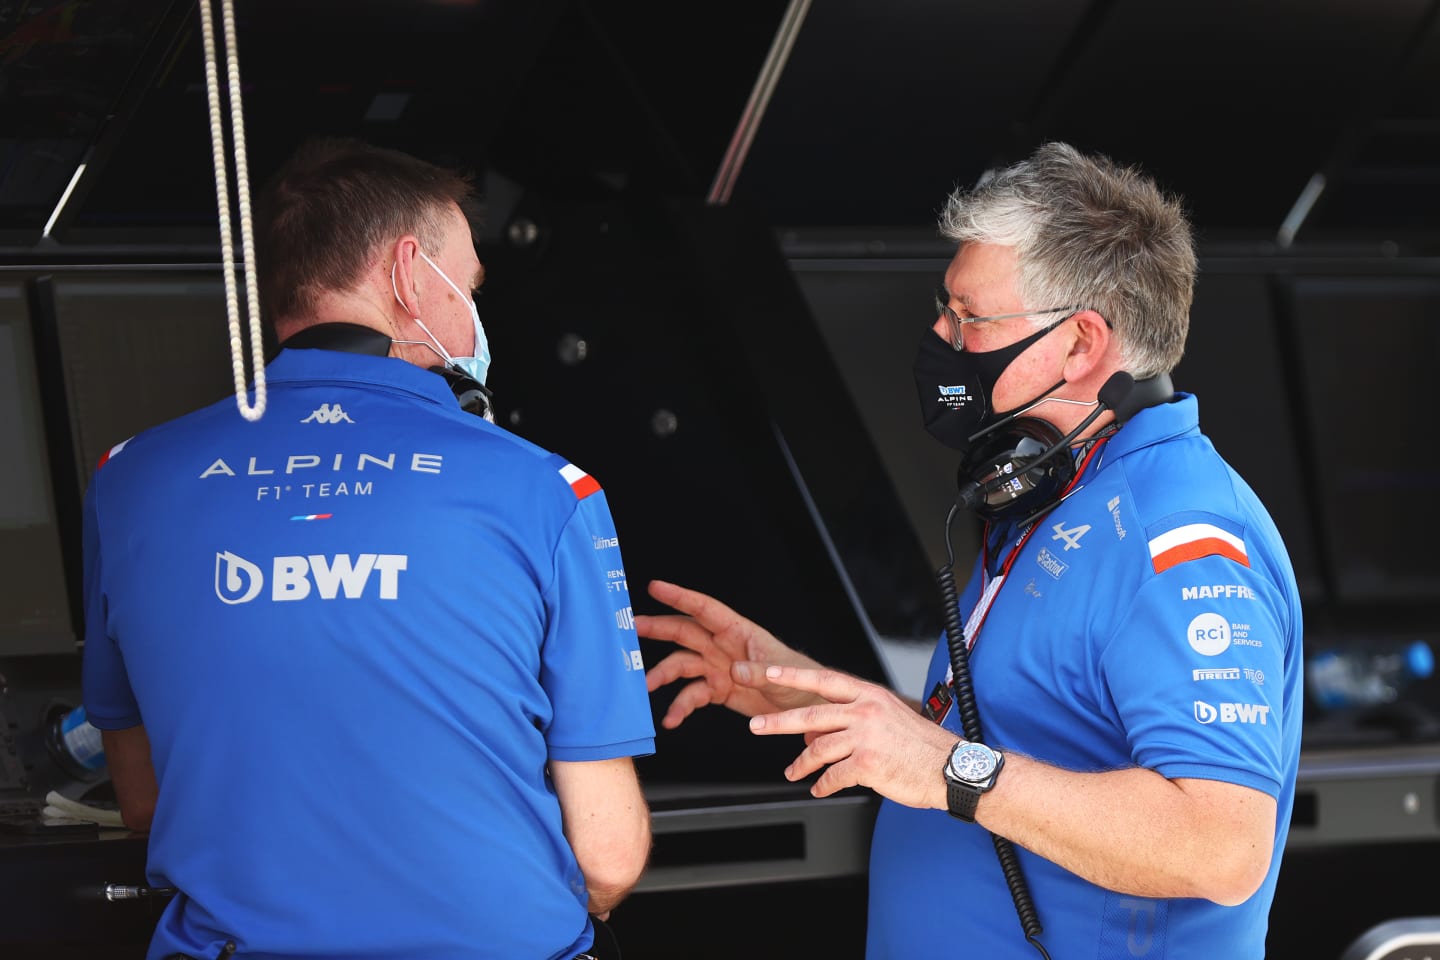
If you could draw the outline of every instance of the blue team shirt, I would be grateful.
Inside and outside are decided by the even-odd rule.
[[[985,740],[1067,769],[1087,772],[1141,766],[1173,778],[1202,778],[1238,784],[1275,796],[1279,812],[1270,871],[1260,891],[1240,906],[1224,907],[1202,899],[1152,899],[1106,891],[1023,849],[1015,847],[1044,931],[1040,938],[1052,960],[1244,960],[1263,957],[1267,920],[1288,830],[1301,738],[1302,689],[1301,606],[1286,549],[1263,505],[1199,431],[1197,400],[1183,393],[1175,402],[1143,410],[1112,437],[1089,464],[1077,492],[1036,523],[994,599],[971,651],[970,668]],[[871,960],[909,960],[953,951],[962,928],[969,957],[1032,957],[988,832],[933,810],[917,810],[886,801],[880,811],[872,843],[867,957]],[[948,674],[949,656],[943,635],[930,664],[923,696]],[[959,606],[963,617],[971,617],[983,585],[979,562]],[[962,732],[954,707],[943,717],[946,728]],[[1022,534],[1012,528],[999,549],[1003,556]]]
[[[399,360],[319,350],[286,350],[267,368],[268,408],[259,423],[244,421],[231,399],[140,434],[108,453],[86,490],[84,700],[90,722],[105,730],[145,725],[161,790],[148,852],[148,880],[183,891],[164,911],[148,954],[154,960],[176,951],[212,958],[228,938],[246,955],[375,958],[572,957],[592,942],[583,877],[567,843],[546,761],[589,761],[653,753],[654,731],[618,539],[600,484],[567,461],[461,410],[441,377]]]

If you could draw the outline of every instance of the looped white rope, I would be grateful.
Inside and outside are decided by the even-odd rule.
[[[237,405],[244,419],[256,421],[262,418],[266,404],[263,341],[260,320],[242,107],[242,98],[232,0],[221,0],[222,25],[225,37],[231,121],[235,147],[236,191],[239,209],[251,346],[251,362],[254,370],[255,398],[253,406],[248,402],[243,344],[241,334],[232,239],[227,171],[211,8],[211,0],[199,0],[204,50],[206,79],[230,342]]]

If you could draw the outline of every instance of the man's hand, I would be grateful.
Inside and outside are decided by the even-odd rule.
[[[767,631],[708,595],[655,579],[648,585],[649,596],[679,611],[682,615],[636,615],[636,628],[639,636],[672,642],[685,649],[670,653],[646,673],[647,687],[652,692],[680,678],[692,678],[675,697],[661,722],[666,729],[677,728],[692,712],[709,704],[720,704],[746,716],[821,702],[819,697],[806,692],[769,683],[765,675],[765,666],[774,663],[819,669],[819,663],[786,646]]]
[[[886,688],[835,670],[771,666],[765,671],[770,684],[817,697],[824,703],[753,716],[749,726],[757,735],[804,734],[807,746],[784,772],[788,780],[797,781],[824,769],[810,793],[822,798],[852,786],[865,786],[898,803],[911,807],[945,809],[946,800],[942,769],[957,735],[917,714],[912,706]]]

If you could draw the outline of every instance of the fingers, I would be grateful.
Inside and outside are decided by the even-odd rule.
[[[765,679],[772,684],[815,694],[830,702],[853,702],[860,694],[866,683],[852,675],[829,669],[802,668],[789,666],[771,665],[765,669]]]
[[[854,759],[852,739],[844,732],[823,735],[815,734],[806,736],[807,748],[801,751],[783,772],[787,780],[794,782],[804,780],[816,774],[821,774],[810,787],[810,793],[817,798],[825,797],[844,789],[861,784]]]
[[[690,649],[695,649],[712,640],[712,632],[699,625],[690,616],[668,615],[650,615],[636,614],[635,624],[638,635],[647,638],[673,642]]]
[[[784,771],[786,778],[792,782],[806,778],[828,766],[831,769],[824,774],[832,781],[831,791],[838,788],[833,786],[834,781],[845,779],[844,775],[835,772],[836,766],[851,756],[852,750],[847,737],[843,733],[816,737],[807,746]],[[821,792],[816,796],[824,796]]]
[[[732,609],[709,595],[660,580],[650,580],[646,590],[656,600],[692,617],[713,632],[718,632],[737,623],[747,621]]]
[[[732,680],[738,685],[749,688],[761,688],[768,683],[765,673],[766,664],[753,661],[736,661],[731,664],[730,672]]]
[[[823,704],[790,709],[777,713],[756,715],[749,720],[750,732],[759,735],[806,734],[807,742],[823,734],[843,729],[849,725],[850,721],[843,707],[830,704]]]
[[[646,680],[647,690],[652,692],[682,677],[695,677],[702,676],[704,672],[704,660],[700,655],[686,650],[670,653],[646,672]]]
[[[702,679],[694,681],[684,687],[671,703],[662,719],[662,726],[667,729],[675,729],[691,714],[712,702],[713,694],[710,685]]]

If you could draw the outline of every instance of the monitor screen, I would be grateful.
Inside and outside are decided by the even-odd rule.
[[[1293,280],[1299,370],[1315,457],[1314,485],[1322,521],[1320,533],[1339,602],[1397,605],[1440,601],[1440,560],[1432,546],[1440,536],[1440,518],[1433,507],[1440,490],[1440,472],[1421,424],[1428,413],[1433,361],[1440,353],[1440,277],[1303,277]]]
[[[23,288],[16,284],[0,285],[0,448],[7,452],[0,460],[0,583],[0,656],[74,652],[75,641],[51,481],[34,347]]]
[[[223,281],[215,274],[85,275],[58,277],[54,283],[55,313],[81,492],[101,456],[114,445],[143,430],[224,398],[233,388]]]
[[[1306,447],[1301,435],[1305,411],[1286,381],[1287,353],[1266,277],[1256,274],[1226,273],[1203,268],[1195,292],[1185,353],[1172,376],[1177,389],[1197,396],[1201,428],[1224,458],[1254,490],[1271,515],[1287,548],[1303,600],[1325,600],[1324,579],[1311,517],[1307,511],[1309,474],[1302,458]]]

